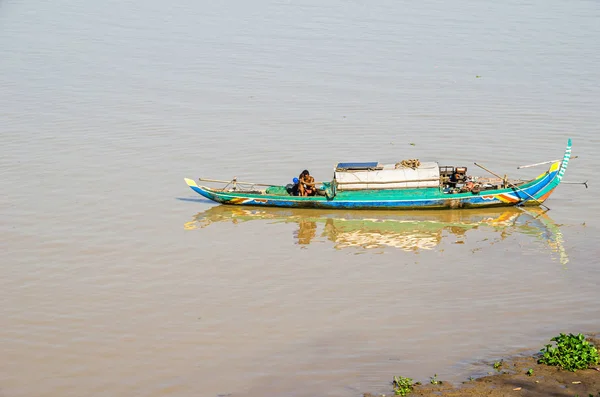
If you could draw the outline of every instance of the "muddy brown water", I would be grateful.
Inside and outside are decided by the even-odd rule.
[[[559,331],[595,331],[600,329],[598,243],[600,221],[597,183],[600,109],[600,8],[592,1],[478,4],[466,1],[406,3],[386,0],[374,5],[337,1],[179,2],[172,4],[157,1],[53,2],[7,0],[0,3],[0,172],[4,192],[0,198],[0,396],[281,396],[353,396],[383,389],[395,374],[426,380],[434,374],[451,381],[469,375],[484,360],[514,351],[535,350]],[[561,158],[568,137],[573,138],[573,159],[563,181],[590,181],[590,187],[562,184],[548,202],[548,214],[515,210],[455,214],[337,213],[224,209],[199,198],[184,184],[183,177],[232,178],[285,184],[306,167],[319,180],[329,180],[336,161],[397,161],[413,158],[467,166],[473,174],[475,161],[512,178],[535,177],[543,168],[516,169],[520,165]]]

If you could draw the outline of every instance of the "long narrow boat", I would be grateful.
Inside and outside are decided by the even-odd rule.
[[[334,171],[334,176],[332,182],[324,182],[318,185],[319,196],[295,196],[290,193],[289,186],[268,186],[264,189],[255,189],[259,184],[245,184],[234,179],[222,188],[211,188],[198,185],[193,179],[184,178],[190,189],[209,199],[222,204],[298,208],[341,209],[444,209],[483,208],[509,206],[540,206],[552,193],[559,184],[567,168],[571,154],[571,139],[569,139],[563,158],[552,163],[547,171],[530,180],[510,182],[505,178],[496,180],[490,179],[467,178],[466,167],[455,167],[439,166],[437,162],[423,163],[402,163],[383,165],[376,163],[338,163]],[[453,175],[459,175],[458,184],[456,179],[449,179]]]

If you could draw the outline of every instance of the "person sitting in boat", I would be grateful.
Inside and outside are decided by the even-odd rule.
[[[286,189],[288,193],[289,194],[293,196],[298,196],[299,194],[299,190],[298,192],[299,186],[299,179],[297,178],[293,178],[293,184],[290,184],[286,185]]]
[[[451,188],[455,188],[460,178],[458,172],[453,172],[449,179],[448,184],[449,187]]]
[[[314,178],[310,175],[308,170],[303,170],[299,177],[298,190],[299,196],[314,196],[316,193],[316,188]]]

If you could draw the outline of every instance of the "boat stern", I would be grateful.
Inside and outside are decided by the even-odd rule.
[[[194,191],[202,196],[211,200],[216,201],[214,195],[209,192],[208,190],[201,186],[198,186],[196,182],[193,180],[188,178],[184,178],[185,181],[188,186]]]

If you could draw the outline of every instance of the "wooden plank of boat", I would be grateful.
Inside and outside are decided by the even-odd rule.
[[[326,188],[331,190],[327,196],[293,196],[286,194],[270,194],[268,189],[261,191],[228,190],[216,189],[197,185],[193,179],[184,178],[189,187],[197,193],[209,199],[222,204],[299,208],[340,209],[443,209],[480,208],[521,205],[539,206],[548,198],[560,183],[568,165],[571,154],[571,141],[569,138],[563,159],[552,163],[546,172],[527,182],[505,188],[486,190],[476,193],[470,192],[451,194],[440,188],[432,188],[368,189],[335,191],[335,180]],[[285,190],[284,186],[278,186],[279,190]]]

